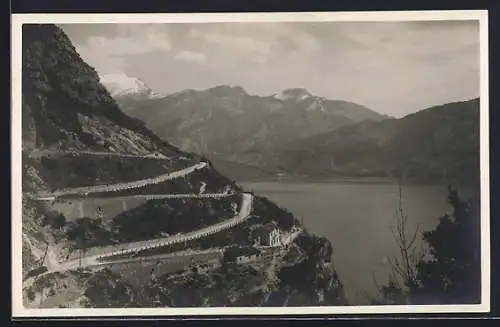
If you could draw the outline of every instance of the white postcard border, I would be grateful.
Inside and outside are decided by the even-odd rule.
[[[12,182],[11,186],[12,232],[12,317],[86,317],[109,316],[173,316],[196,315],[208,316],[239,315],[312,315],[322,314],[335,315],[345,314],[418,313],[461,313],[488,312],[490,308],[490,268],[489,169],[489,123],[488,110],[489,104],[488,81],[488,10],[457,11],[398,11],[376,12],[316,12],[294,13],[230,13],[148,14],[12,14],[11,19],[12,113],[12,151],[11,168]],[[76,23],[85,24],[108,23],[198,23],[221,22],[350,22],[425,21],[432,20],[478,20],[480,24],[480,154],[481,180],[481,193],[482,303],[477,305],[437,305],[387,306],[346,306],[324,307],[243,307],[179,308],[75,309],[62,308],[52,309],[26,309],[22,304],[22,197],[21,183],[22,179],[21,128],[21,72],[22,68],[21,29],[23,23],[48,23],[63,24]]]

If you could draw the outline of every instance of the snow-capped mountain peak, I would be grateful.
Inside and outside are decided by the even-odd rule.
[[[127,95],[142,95],[146,96],[150,98],[162,97],[163,95],[151,89],[145,82],[138,78],[134,77],[130,77],[125,74],[109,74],[103,75],[100,78],[101,83],[106,86],[106,87],[112,96],[115,97]]]
[[[287,89],[278,94],[275,94],[274,97],[281,100],[286,101],[290,100],[301,101],[312,96],[306,89],[300,88],[295,88],[291,89]]]
[[[312,102],[309,106],[304,109],[309,112],[313,111],[318,110],[322,112],[326,112],[324,105],[325,98],[319,97],[314,97]]]

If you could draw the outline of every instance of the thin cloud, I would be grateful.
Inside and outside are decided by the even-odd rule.
[[[201,53],[197,52],[189,51],[180,51],[182,52],[178,52],[175,56],[175,59],[178,60],[190,62],[199,63],[204,63],[205,61],[205,55]]]
[[[106,55],[112,55],[117,56],[141,54],[156,51],[169,51],[171,47],[170,43],[164,34],[155,33],[157,34],[148,34],[140,36],[136,35],[128,37],[118,37],[114,38],[98,37],[93,37],[89,38],[85,46],[91,49],[96,50]]]
[[[248,63],[267,63],[272,62],[279,57],[280,61],[287,60],[299,57],[304,57],[312,55],[317,51],[320,45],[314,36],[299,28],[292,24],[276,23],[238,23],[234,24],[204,24],[191,29],[188,38],[194,41],[201,47],[204,52],[213,54],[213,57],[220,58],[220,63],[237,62],[241,64]]]
[[[262,23],[134,24],[120,25],[68,27],[69,35],[84,58],[100,72],[120,71],[143,80],[154,89],[167,93],[193,88],[201,89],[220,84],[239,85],[252,94],[268,95],[297,86],[304,87],[316,95],[356,102],[377,111],[395,116],[401,116],[432,105],[468,99],[479,95],[479,23],[475,21],[435,22],[332,22]]]
[[[222,62],[227,62],[226,57],[233,57],[233,59],[247,59],[259,62],[266,60],[271,50],[271,44],[269,43],[249,36],[235,35],[218,31],[214,31],[197,29],[193,29],[189,35],[194,39],[203,42],[204,51],[209,52],[215,52],[219,53],[218,58],[223,59]]]
[[[106,36],[90,35],[86,40],[75,45],[77,50],[84,60],[95,67],[100,72],[106,73],[121,72],[127,65],[127,57],[141,55],[156,51],[163,52],[168,52],[173,48],[166,33],[153,29],[150,27],[145,31],[128,26],[116,26],[117,35],[112,37]]]

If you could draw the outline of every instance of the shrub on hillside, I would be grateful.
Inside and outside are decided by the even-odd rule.
[[[401,250],[401,258],[396,258],[391,261],[393,270],[388,283],[381,288],[381,298],[374,300],[374,304],[467,304],[480,303],[481,296],[480,219],[477,202],[471,200],[467,201],[461,200],[457,191],[449,187],[448,200],[454,211],[441,217],[437,226],[434,230],[423,233],[423,239],[428,246],[428,252],[415,256],[416,251],[411,240],[404,242],[405,230],[400,231],[398,244]]]

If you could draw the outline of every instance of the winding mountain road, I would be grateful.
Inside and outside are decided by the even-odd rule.
[[[163,258],[174,258],[178,256],[192,256],[201,255],[208,252],[220,252],[224,249],[215,249],[195,251],[185,251],[151,256],[147,259],[143,257],[121,258],[112,258],[117,256],[135,253],[185,242],[206,237],[233,227],[247,220],[250,216],[253,206],[254,196],[250,193],[242,193],[242,199],[239,212],[233,218],[190,232],[162,238],[120,244],[109,251],[95,255],[86,256],[81,258],[60,262],[49,270],[39,275],[31,277],[24,281],[23,288],[29,287],[35,279],[47,274],[80,268],[85,268],[116,263],[124,263],[142,260],[159,260]],[[200,162],[196,164],[186,168],[154,177],[131,182],[63,189],[55,192],[38,196],[37,200],[53,200],[66,195],[81,195],[85,196],[91,193],[113,192],[141,187],[152,184],[160,183],[175,178],[182,177],[209,166],[207,162]],[[117,196],[124,199],[133,198],[154,199],[177,198],[214,198],[232,196],[234,192],[223,192],[225,193],[199,194],[152,194],[124,196]],[[291,235],[286,241],[290,242],[297,236]],[[120,249],[116,249],[119,245]],[[100,248],[92,248],[95,250]]]
[[[121,249],[90,256],[83,257],[80,259],[74,259],[62,262],[56,267],[44,273],[33,277],[39,277],[54,272],[58,272],[80,268],[84,268],[121,262],[130,262],[136,260],[144,260],[144,258],[116,259],[117,260],[102,261],[109,257],[143,251],[185,242],[209,236],[219,232],[233,227],[243,222],[249,218],[252,210],[253,202],[254,198],[252,194],[242,193],[242,201],[239,213],[234,217],[228,220],[203,228],[190,232],[176,235],[168,237],[128,243],[123,243],[118,245]],[[208,251],[194,251],[189,255],[196,255],[204,253]],[[175,257],[176,254],[172,254],[171,257]],[[28,280],[24,283],[27,285]]]
[[[160,153],[153,153],[145,155],[140,155],[126,154],[114,152],[100,151],[77,151],[79,152],[68,150],[34,150],[29,153],[29,157],[38,159],[45,156],[58,157],[67,155],[78,156],[112,156],[128,158],[144,158],[149,159],[168,160],[172,159]]]
[[[204,193],[200,194],[192,193],[167,194],[143,194],[120,196],[115,196],[111,199],[118,200],[128,200],[135,199],[148,200],[171,199],[196,198],[194,199],[201,198],[219,198],[230,197],[236,194],[233,192],[225,192],[221,193]],[[57,198],[53,196],[47,197],[39,197],[35,199],[42,201],[55,201]]]
[[[42,194],[37,198],[55,198],[70,195],[87,195],[93,193],[113,192],[126,190],[143,187],[148,185],[161,183],[170,180],[188,175],[195,171],[200,170],[209,166],[209,164],[205,162],[201,162],[186,168],[172,172],[153,177],[135,181],[129,182],[111,184],[92,186],[80,187],[63,189],[49,193]]]
[[[126,243],[118,245],[121,249],[107,252],[107,253],[84,257],[81,259],[74,259],[60,264],[65,266],[65,270],[71,269],[75,269],[79,267],[87,267],[95,265],[100,261],[113,256],[128,254],[141,251],[148,250],[171,245],[185,242],[212,235],[219,232],[233,227],[243,222],[250,217],[253,203],[253,195],[246,193],[242,193],[242,201],[239,213],[234,217],[216,224],[190,232],[167,237],[136,242]]]
[[[81,268],[86,268],[116,263],[123,263],[144,260],[146,258],[128,258],[105,261],[102,260],[116,255],[132,253],[180,243],[212,235],[213,234],[235,226],[249,218],[252,210],[253,200],[253,195],[246,193],[242,193],[242,202],[239,213],[232,219],[187,233],[164,238],[119,244],[122,249],[76,259],[61,262],[55,267],[41,274],[29,278],[23,281],[23,289],[29,288],[36,279],[48,274]],[[177,256],[184,256],[188,255],[192,256],[201,255],[211,251],[217,252],[221,249],[210,249],[212,250],[188,251],[184,251],[180,253],[176,253],[152,256],[151,259],[159,260],[164,257],[173,258]]]

